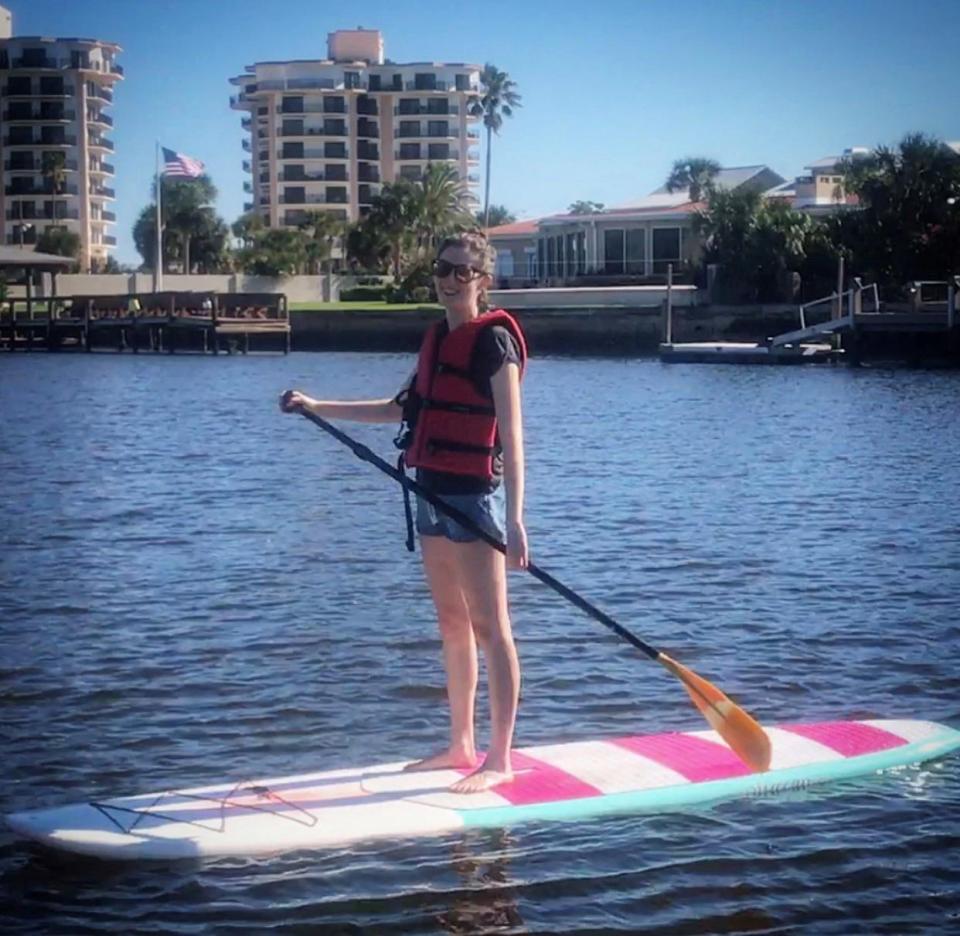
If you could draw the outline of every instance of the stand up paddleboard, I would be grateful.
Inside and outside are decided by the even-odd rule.
[[[771,770],[753,774],[712,731],[658,734],[534,747],[513,752],[514,782],[480,794],[458,795],[447,790],[464,772],[453,770],[404,773],[405,762],[165,792],[8,815],[7,822],[16,833],[57,849],[112,859],[166,859],[202,856],[241,856],[293,850],[336,847],[359,840],[434,835],[472,827],[498,827],[533,820],[577,820],[600,815],[665,811],[724,798],[775,793],[933,759],[960,747],[960,731],[933,722],[912,720],[875,720],[785,725],[767,729],[773,746]]]

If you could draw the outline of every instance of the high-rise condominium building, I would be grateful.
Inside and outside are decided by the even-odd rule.
[[[106,109],[113,101],[113,86],[124,74],[114,57],[121,51],[119,45],[94,39],[12,36],[10,13],[0,6],[0,152],[4,180],[0,196],[0,244],[32,246],[47,227],[61,226],[80,235],[82,270],[101,269],[117,239],[109,233],[116,217],[109,208],[115,197],[111,184],[115,169],[109,160],[115,145],[106,135],[114,124]]]
[[[328,37],[328,58],[321,60],[263,62],[247,67],[246,74],[230,79],[241,91],[231,99],[231,107],[248,112],[242,124],[251,134],[242,144],[250,155],[243,166],[253,177],[244,187],[252,196],[244,208],[259,212],[271,227],[296,226],[308,212],[327,210],[341,218],[355,220],[365,214],[382,184],[400,178],[419,179],[429,163],[449,163],[468,187],[478,183],[478,132],[467,102],[479,92],[479,66],[459,63],[393,63],[384,60],[380,31],[359,29],[332,32]]]

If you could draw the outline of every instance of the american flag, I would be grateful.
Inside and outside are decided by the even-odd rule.
[[[203,162],[188,156],[163,147],[163,175],[167,177],[184,178],[196,178],[204,174],[205,168]]]

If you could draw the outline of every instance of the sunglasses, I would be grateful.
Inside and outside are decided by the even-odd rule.
[[[467,265],[458,265],[442,259],[433,260],[432,269],[433,273],[437,278],[442,279],[448,277],[451,273],[455,276],[456,280],[462,283],[468,283],[475,279],[485,275],[484,271]]]

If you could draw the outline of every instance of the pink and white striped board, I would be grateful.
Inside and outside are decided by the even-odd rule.
[[[432,835],[473,827],[503,826],[531,820],[577,820],[600,815],[666,811],[725,798],[772,793],[857,776],[940,757],[960,746],[960,731],[933,722],[912,720],[874,720],[792,724],[768,728],[773,754],[770,771],[754,775],[712,731],[658,734],[540,746],[514,751],[515,781],[479,795],[456,795],[446,789],[462,775],[457,771],[404,772],[405,762],[171,791],[7,815],[7,823],[16,833],[57,849],[115,859],[165,859],[204,856],[241,856],[301,849],[331,848],[361,840]]]

